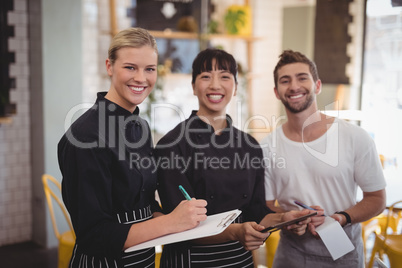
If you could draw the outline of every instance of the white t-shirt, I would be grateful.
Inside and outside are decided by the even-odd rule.
[[[385,188],[386,184],[381,166],[374,142],[365,130],[343,120],[336,119],[324,135],[314,141],[305,143],[292,141],[284,135],[282,127],[278,128],[260,143],[263,148],[265,165],[265,182],[266,200],[278,200],[280,206],[286,210],[301,210],[298,206],[294,204],[294,199],[309,205],[318,205],[325,209],[325,214],[330,215],[337,211],[345,210],[356,204],[356,195],[358,186],[365,192],[377,191]]]
[[[284,135],[282,127],[278,128],[261,142],[264,154],[266,200],[277,200],[282,208],[286,210],[302,210],[293,202],[297,200],[308,205],[318,205],[323,208],[326,215],[331,215],[335,212],[345,210],[356,204],[357,186],[365,192],[377,191],[385,188],[386,184],[374,142],[367,132],[361,128],[342,120],[336,119],[324,135],[314,141],[305,143],[291,141]],[[360,224],[343,227],[356,249],[334,262],[321,240],[314,238],[310,233],[300,236],[285,232],[281,232],[281,239],[275,256],[274,267],[293,267],[296,262],[298,267],[322,267],[329,264],[338,267],[364,267],[363,247]],[[292,258],[288,258],[291,251]]]

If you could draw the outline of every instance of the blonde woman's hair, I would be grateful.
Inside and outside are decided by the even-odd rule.
[[[117,58],[117,51],[122,48],[127,47],[140,48],[144,46],[149,46],[154,49],[158,55],[158,51],[156,41],[154,37],[146,30],[142,28],[137,27],[135,28],[129,28],[121,31],[114,36],[109,47],[108,53],[108,57],[112,64],[112,66]]]

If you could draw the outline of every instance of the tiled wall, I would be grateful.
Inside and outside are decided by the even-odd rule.
[[[84,0],[83,29],[84,33],[83,38],[84,55],[83,62],[83,66],[87,66],[83,70],[83,100],[86,102],[93,103],[96,97],[96,93],[100,91],[107,91],[109,88],[110,82],[105,69],[105,61],[107,57],[107,53],[111,38],[110,29],[110,15],[109,0]],[[125,0],[116,0],[116,8],[118,28],[122,30],[130,26],[130,21],[127,17],[127,10],[131,5],[131,1]]]
[[[14,37],[9,38],[8,46],[10,52],[15,52],[15,62],[9,66],[9,74],[11,78],[15,78],[15,88],[10,90],[10,102],[16,104],[17,108],[17,113],[12,116],[12,123],[0,124],[0,245],[10,244],[30,240],[32,235],[31,220],[32,222],[31,201],[31,177],[30,154],[30,125],[29,102],[30,98],[29,89],[28,19],[27,4],[27,0],[14,0],[14,10],[9,12],[7,18],[8,24],[14,27]]]
[[[254,128],[258,130],[253,133],[257,140],[264,138],[275,124],[273,116],[279,117],[280,104],[276,99],[273,89],[274,81],[272,73],[277,61],[279,55],[282,49],[282,23],[283,12],[282,12],[284,1],[271,1],[257,0],[254,4],[254,36],[264,37],[263,39],[255,43],[253,53],[253,61],[256,79],[253,80],[252,89],[253,116],[255,116]]]

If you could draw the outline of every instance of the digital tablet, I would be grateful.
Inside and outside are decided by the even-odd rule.
[[[306,219],[310,217],[314,216],[318,214],[317,212],[313,212],[313,213],[308,214],[298,218],[280,223],[274,225],[266,228],[260,232],[274,232],[279,230],[283,227],[289,225],[297,223]]]

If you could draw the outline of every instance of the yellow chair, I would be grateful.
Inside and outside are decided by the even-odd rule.
[[[362,234],[364,249],[364,253],[366,257],[367,255],[367,243],[368,239],[371,234],[375,233],[379,234],[385,232],[385,230],[390,231],[389,228],[393,231],[391,232],[397,232],[399,221],[401,219],[402,215],[401,211],[395,213],[395,210],[391,213],[389,221],[387,226],[388,211],[383,211],[385,212],[381,214],[366,221],[361,223],[362,229]]]
[[[362,228],[362,235],[364,250],[364,254],[365,258],[368,258],[367,249],[367,243],[370,235],[374,234],[375,233],[381,233],[382,231],[385,227],[387,216],[387,215],[383,213],[366,221],[360,223]]]
[[[156,254],[155,257],[155,268],[159,268],[160,266],[160,261],[162,253],[163,247],[163,245],[159,246],[156,246],[155,249]]]
[[[265,245],[266,249],[266,266],[269,268],[271,268],[273,263],[273,261],[275,254],[280,238],[280,233],[278,230],[277,232],[273,232],[266,241]]]
[[[52,176],[47,174],[42,175],[42,180],[45,194],[48,206],[55,235],[59,242],[58,251],[58,268],[67,268],[72,255],[73,250],[75,243],[76,236],[73,230],[72,224],[67,211],[64,205],[56,193],[49,186],[49,182],[53,183],[58,189],[61,193],[61,186],[59,182]],[[57,203],[64,215],[67,222],[69,226],[70,230],[60,233],[58,229],[54,212],[53,203],[52,199]]]
[[[375,233],[375,239],[373,248],[368,267],[371,268],[373,267],[373,263],[377,253],[382,260],[382,254],[387,254],[391,267],[392,268],[402,268],[402,234],[397,233],[397,228],[398,224],[395,220],[399,221],[401,215],[401,211],[395,212],[396,208],[394,207],[398,204],[402,203],[402,200],[391,205],[388,210],[386,223],[384,228],[381,233]],[[388,227],[392,227],[390,225],[393,221],[396,227],[395,229],[391,228],[394,233],[388,233],[389,231]]]

